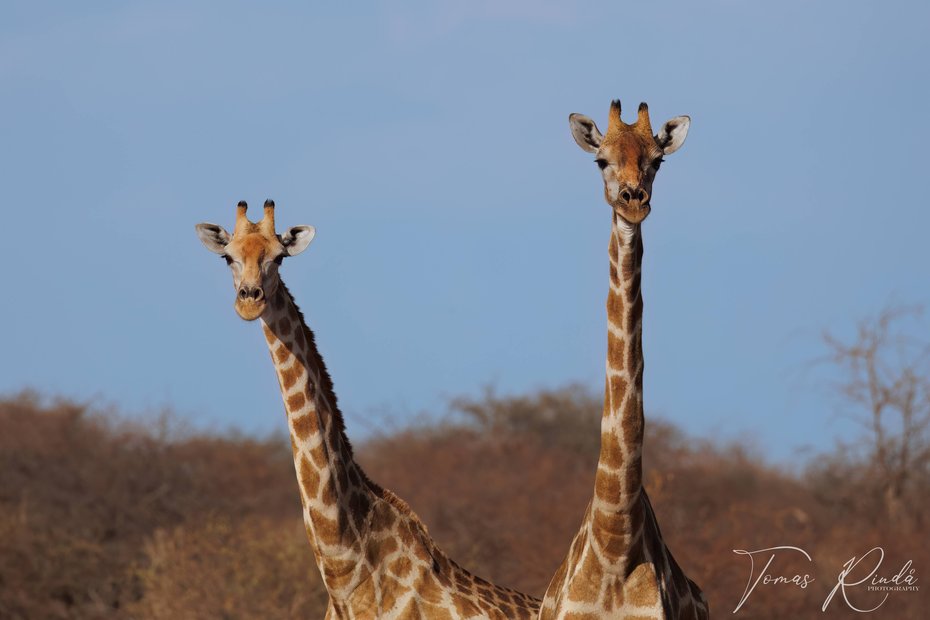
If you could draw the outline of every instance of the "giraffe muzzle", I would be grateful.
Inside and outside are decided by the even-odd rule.
[[[247,286],[242,286],[238,290],[234,307],[238,315],[244,320],[251,321],[259,318],[264,311],[266,306],[264,292],[261,287]]]
[[[648,205],[649,197],[647,192],[640,188],[624,187],[619,194],[620,199],[632,206],[644,206]]]
[[[264,293],[262,287],[241,286],[238,291],[238,300],[245,302],[258,302],[264,299]]]

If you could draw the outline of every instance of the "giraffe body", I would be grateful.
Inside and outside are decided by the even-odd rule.
[[[598,553],[595,537],[591,528],[584,528],[578,532],[566,558],[550,585],[539,615],[539,619],[568,618],[583,620],[603,620],[618,619],[635,620],[675,618],[706,618],[706,603],[700,590],[681,570],[674,558],[662,542],[660,533],[645,491],[640,500],[644,513],[652,515],[643,523],[643,532],[639,541],[630,546],[624,570],[615,563],[605,563]],[[590,503],[584,521],[590,522]]]
[[[605,198],[613,208],[609,275],[610,286],[607,301],[608,337],[604,407],[601,432],[601,446],[593,496],[568,554],[549,584],[540,612],[540,619],[707,619],[707,604],[699,588],[685,576],[662,539],[658,524],[642,483],[643,399],[643,378],[641,269],[643,253],[641,224],[651,211],[652,182],[664,155],[675,151],[683,142],[690,120],[683,116],[668,122],[659,134],[653,137],[645,104],[641,104],[637,124],[627,125],[620,120],[620,103],[612,103],[608,133],[603,137],[588,117],[570,116],[574,136],[583,149],[595,153],[605,181]]]
[[[208,248],[223,254],[232,268],[237,292],[236,310],[244,319],[260,318],[285,405],[306,531],[330,599],[326,620],[396,620],[535,619],[539,601],[521,593],[491,584],[469,573],[446,556],[431,539],[425,526],[402,500],[370,480],[354,460],[332,384],[313,335],[276,269],[282,257],[302,252],[314,234],[310,227],[294,227],[279,237],[266,222],[271,213],[266,202],[266,219],[257,225],[245,220],[245,207],[240,202],[240,215],[233,237],[214,224],[200,224],[197,229]]]

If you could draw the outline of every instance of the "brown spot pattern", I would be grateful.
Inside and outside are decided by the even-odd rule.
[[[592,535],[598,546],[602,552],[618,559],[624,552],[626,548],[626,537],[621,529],[615,527],[619,520],[612,515],[608,515],[600,511],[593,511]]]
[[[287,406],[290,412],[294,412],[299,411],[303,408],[306,403],[306,398],[302,392],[299,392],[292,395],[287,398]]]
[[[624,457],[621,442],[615,431],[610,431],[602,437],[601,451],[599,463],[609,470],[618,470],[624,463]]]
[[[589,551],[584,557],[580,570],[583,577],[578,579],[573,580],[568,592],[568,596],[570,600],[579,601],[587,601],[596,600],[599,595],[603,574],[602,568],[594,553]]]
[[[622,371],[626,368],[625,359],[625,343],[623,339],[616,336],[608,330],[608,362],[611,368],[618,371]]]
[[[651,564],[645,563],[641,563],[634,568],[627,579],[625,590],[627,599],[630,604],[636,606],[649,606],[659,604],[659,598],[658,585],[654,569]]]
[[[610,391],[612,402],[615,407],[619,407],[623,401],[627,394],[628,383],[622,376],[612,376],[609,380]],[[629,404],[634,402],[636,398],[630,398],[627,402],[627,409],[629,409]]]
[[[316,498],[319,490],[320,479],[319,472],[310,463],[306,457],[301,457],[300,462],[300,479],[305,495],[310,499]]]
[[[622,326],[622,318],[624,310],[624,304],[622,296],[617,292],[612,290],[609,291],[606,305],[607,309],[608,320],[618,326]]]
[[[280,372],[280,378],[283,391],[288,391],[296,382],[302,373],[302,369],[297,363]]]
[[[312,413],[302,416],[293,418],[292,423],[294,434],[299,441],[306,441],[311,434],[315,434],[318,430],[318,423],[317,416]]]
[[[622,480],[616,472],[606,472],[603,468],[599,468],[596,476],[595,485],[595,496],[608,503],[614,503],[619,502],[622,488]]]

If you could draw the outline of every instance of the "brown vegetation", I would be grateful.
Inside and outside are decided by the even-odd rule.
[[[149,431],[68,403],[47,405],[28,395],[0,401],[0,618],[321,618],[326,599],[304,536],[289,447],[285,441]],[[457,414],[441,422],[372,439],[357,446],[358,458],[370,475],[405,498],[424,520],[437,542],[464,566],[499,583],[541,596],[579,523],[591,491],[599,439],[600,402],[579,389],[567,389],[515,398],[486,397],[456,403]],[[920,522],[903,521],[888,529],[876,502],[845,503],[835,500],[838,487],[847,495],[877,493],[862,474],[869,463],[852,459],[821,464],[804,475],[789,475],[736,446],[720,446],[687,438],[668,424],[650,420],[646,448],[646,482],[668,543],[689,575],[704,587],[716,616],[730,615],[746,585],[748,561],[732,551],[790,544],[806,549],[815,559],[812,565],[784,554],[772,566],[774,574],[810,573],[816,580],[804,590],[788,585],[759,586],[738,615],[749,618],[846,617],[852,613],[837,599],[824,615],[819,610],[844,561],[875,546],[885,547],[884,573],[890,576],[909,558],[922,578],[930,568],[930,542]],[[874,618],[919,618],[925,593],[894,593]],[[908,497],[927,503],[927,476],[915,475],[908,484],[922,493]],[[875,594],[855,592],[863,607],[876,600]]]
[[[921,486],[930,471],[930,443],[926,434],[930,426],[930,343],[901,330],[901,321],[922,314],[919,308],[887,308],[876,317],[861,321],[853,338],[847,342],[826,331],[824,339],[829,351],[828,361],[841,371],[841,379],[832,383],[843,404],[843,414],[860,424],[864,431],[856,443],[840,445],[838,453],[820,459],[816,467],[817,474],[826,480],[835,480],[852,472],[856,473],[856,484],[831,484],[835,502],[847,504],[858,503],[874,513],[883,509],[888,519],[895,525],[923,519],[922,496],[926,498],[926,488]],[[872,467],[856,469],[855,462],[868,462]],[[875,498],[881,498],[881,507],[876,505]]]

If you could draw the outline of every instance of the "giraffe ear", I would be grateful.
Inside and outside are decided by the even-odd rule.
[[[690,123],[690,116],[679,116],[669,120],[655,137],[656,142],[663,151],[664,154],[670,154],[678,150],[683,144],[689,131]]]
[[[594,121],[590,118],[581,114],[574,113],[569,115],[569,121],[572,135],[577,144],[584,150],[590,153],[595,153],[599,148],[603,138]]]
[[[305,250],[313,239],[315,235],[315,228],[312,226],[295,226],[287,230],[284,234],[280,235],[280,241],[284,247],[288,256],[294,256]]]
[[[230,241],[230,237],[226,230],[218,225],[210,223],[199,223],[195,227],[198,236],[206,248],[212,252],[222,255],[226,253],[225,248]]]

